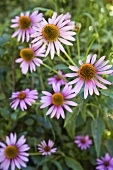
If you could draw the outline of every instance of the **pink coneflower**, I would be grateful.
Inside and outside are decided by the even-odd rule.
[[[17,142],[17,138],[16,134],[14,134],[10,133],[10,137],[6,136],[6,144],[5,144],[1,142],[0,141],[0,146],[3,148],[0,148],[0,160],[1,166],[0,164],[0,169],[7,170],[8,170],[11,165],[11,170],[15,170],[16,166],[19,169],[21,169],[21,165],[23,167],[26,167],[26,163],[24,162],[28,162],[28,158],[26,158],[30,155],[29,154],[25,152],[28,151],[30,149],[28,145],[26,143],[25,145],[26,139],[25,140],[24,136],[21,136],[18,140]]]
[[[10,103],[12,109],[13,107],[15,111],[18,106],[20,103],[20,107],[22,110],[23,112],[26,108],[27,109],[26,103],[27,104],[31,106],[31,102],[32,103],[36,101],[34,100],[38,98],[37,94],[38,96],[38,92],[35,90],[31,90],[31,91],[28,89],[22,91],[20,92],[13,92],[11,98],[9,98],[14,100]]]
[[[102,157],[100,160],[98,157],[97,161],[97,165],[96,170],[113,170],[113,157],[112,159],[108,153],[107,154],[106,152],[105,157]]]
[[[48,19],[48,23],[44,18],[42,22],[35,27],[33,28],[38,32],[36,32],[30,36],[34,38],[36,38],[31,42],[34,43],[33,46],[41,45],[45,44],[48,45],[46,53],[46,57],[50,51],[51,57],[52,60],[54,57],[55,51],[55,47],[58,54],[59,56],[60,54],[60,50],[64,53],[66,53],[61,43],[68,45],[74,45],[67,40],[75,41],[75,38],[72,36],[76,34],[73,30],[72,32],[73,27],[73,23],[71,26],[70,23],[70,19],[66,19],[67,14],[63,15],[62,13],[61,15],[57,17],[57,13],[55,12],[50,20],[50,18]]]
[[[57,149],[58,148],[52,148],[54,144],[54,142],[49,139],[48,144],[43,140],[40,145],[39,143],[38,145],[39,147],[38,148],[39,152],[43,153],[41,154],[44,155],[51,155],[51,153],[55,153]]]
[[[20,28],[11,36],[14,37],[18,35],[18,40],[19,42],[22,36],[22,42],[24,42],[26,36],[26,39],[27,43],[30,39],[30,34],[34,33],[35,32],[33,28],[32,27],[37,25],[42,19],[43,15],[42,13],[38,14],[38,10],[37,10],[35,11],[30,15],[30,14],[29,10],[24,16],[24,13],[21,12],[20,16],[16,16],[14,20],[13,18],[11,21],[13,24],[12,23],[11,28],[15,28],[18,27]]]
[[[31,46],[30,44],[29,48],[25,48],[20,51],[20,56],[22,57],[18,59],[17,58],[15,62],[17,63],[21,63],[20,67],[21,67],[23,75],[24,73],[25,75],[28,71],[29,66],[30,68],[31,73],[32,71],[36,71],[36,66],[34,65],[41,66],[39,65],[43,63],[41,59],[37,58],[40,57],[45,57],[45,55],[43,53],[45,52],[45,48],[43,45],[43,48],[35,47],[31,47]],[[36,56],[38,57],[35,57]]]
[[[47,115],[51,114],[51,118],[53,118],[55,115],[58,120],[60,117],[60,115],[63,119],[65,118],[65,114],[63,108],[64,107],[67,111],[72,112],[72,109],[67,105],[76,106],[77,106],[77,103],[74,102],[67,99],[73,98],[77,95],[73,92],[72,86],[65,85],[65,86],[62,91],[61,93],[60,90],[60,84],[57,84],[53,83],[53,85],[52,85],[54,93],[52,95],[51,93],[46,91],[43,91],[41,92],[47,96],[42,96],[41,98],[41,102],[43,103],[40,108],[44,108],[48,106],[50,106],[50,107],[46,114]]]
[[[99,95],[99,92],[96,86],[97,86],[103,89],[107,89],[108,88],[99,82],[101,82],[109,85],[111,84],[110,82],[106,80],[101,77],[100,76],[100,75],[105,74],[109,74],[113,72],[113,70],[107,70],[112,67],[112,65],[108,65],[106,64],[110,61],[109,60],[105,61],[104,62],[105,56],[102,57],[95,63],[97,55],[95,53],[93,56],[89,55],[88,54],[86,62],[84,65],[81,60],[79,61],[80,67],[80,68],[73,66],[69,66],[69,68],[73,71],[75,71],[75,73],[67,73],[66,76],[69,77],[76,77],[73,81],[69,82],[69,84],[73,84],[77,83],[74,88],[75,93],[79,93],[79,92],[84,84],[85,84],[84,89],[84,98],[86,99],[88,95],[88,90],[91,96],[92,94],[93,96],[93,90],[96,95]]]
[[[88,135],[84,136],[78,136],[80,135],[76,136],[74,143],[76,143],[79,148],[81,148],[81,150],[85,150],[90,147],[91,143],[92,145],[92,140],[90,139]]]
[[[54,77],[48,78],[48,84],[50,85],[54,83],[56,84],[59,83],[61,85],[65,85],[67,82],[65,80],[66,77],[65,74],[63,74],[61,70],[58,70],[58,74],[53,76]]]

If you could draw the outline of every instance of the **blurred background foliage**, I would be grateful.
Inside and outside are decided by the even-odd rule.
[[[24,47],[28,47],[27,43],[22,44],[21,42],[17,42],[16,38],[10,38],[14,30],[10,28],[11,22],[9,21],[21,12],[32,11],[36,8],[40,8],[40,12],[43,12],[46,19],[51,16],[54,11],[58,11],[58,14],[69,12],[72,16],[72,20],[76,22],[75,31],[80,30],[76,33],[79,39],[81,59],[85,61],[85,57],[88,52],[98,54],[98,58],[103,55],[106,55],[106,59],[109,59],[112,64],[113,59],[111,54],[113,51],[113,0],[45,0],[47,1],[39,0],[6,0],[4,1],[0,1],[0,140],[5,141],[5,136],[12,132],[16,132],[20,136],[24,134],[31,149],[30,152],[37,153],[37,146],[43,139],[47,141],[49,139],[53,140],[58,150],[56,153],[50,156],[44,157],[40,155],[34,156],[30,156],[30,160],[28,164],[27,170],[88,170],[95,170],[96,158],[108,152],[113,158],[113,122],[112,118],[113,112],[113,86],[108,87],[107,91],[101,89],[101,94],[99,97],[95,95],[87,97],[87,101],[83,99],[83,90],[74,100],[78,103],[78,107],[74,108],[72,114],[66,112],[66,120],[61,120],[51,119],[45,116],[46,109],[42,110],[39,109],[40,105],[39,100],[25,111],[21,111],[19,108],[15,111],[10,108],[10,98],[13,91],[22,90],[28,88],[37,90],[40,98],[42,90],[46,90],[51,91],[51,87],[47,83],[47,79],[45,79],[45,74],[47,78],[55,74],[52,71],[42,66],[37,68],[37,72],[32,73],[27,73],[27,75],[22,75],[18,64],[15,63],[15,59],[19,57],[19,51]],[[87,134],[92,138],[94,142],[90,149],[81,152],[74,143],[74,139],[76,135],[84,135]],[[43,61],[55,69],[61,69],[65,73],[69,72],[67,65],[64,63],[56,56],[51,63],[49,56]],[[77,64],[78,61],[78,49],[76,41],[72,47],[66,49]],[[111,82],[113,81],[113,77],[106,77]],[[66,60],[65,56],[63,56]]]

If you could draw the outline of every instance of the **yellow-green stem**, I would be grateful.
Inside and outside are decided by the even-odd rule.
[[[70,56],[66,53],[65,54],[66,56],[72,64],[73,65],[75,66],[76,65]]]
[[[78,60],[80,60],[80,49],[79,36],[79,32],[77,32],[76,36],[77,48],[78,56]]]

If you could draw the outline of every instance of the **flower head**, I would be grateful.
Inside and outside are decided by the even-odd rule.
[[[48,84],[50,84],[50,85],[54,83],[56,84],[59,83],[61,85],[65,85],[66,83],[65,78],[66,78],[65,74],[63,74],[61,70],[58,70],[58,75],[54,75],[54,77],[48,78]]]
[[[23,162],[28,162],[28,160],[27,156],[29,156],[29,154],[25,152],[28,151],[30,149],[28,145],[26,143],[25,145],[26,139],[25,140],[24,136],[21,136],[17,141],[17,135],[15,134],[10,133],[10,137],[6,136],[6,144],[5,144],[1,142],[0,143],[0,147],[3,147],[1,148],[0,149],[0,162],[1,164],[0,169],[7,170],[8,170],[11,165],[11,170],[15,170],[15,166],[16,167],[19,169],[20,169],[22,165],[22,167],[26,167],[26,163]]]
[[[13,92],[11,98],[9,98],[14,100],[10,103],[12,109],[13,107],[15,111],[17,107],[20,103],[20,107],[22,110],[23,112],[26,108],[27,109],[26,103],[27,104],[31,106],[31,103],[35,102],[35,98],[36,99],[39,97],[37,96],[38,94],[36,90],[32,90],[30,91],[29,89],[25,89],[27,90],[24,90],[20,92]]]
[[[72,112],[72,109],[67,105],[76,106],[77,106],[77,103],[74,102],[67,99],[73,98],[77,95],[73,92],[72,86],[65,85],[65,86],[62,91],[61,93],[60,90],[60,84],[57,84],[53,83],[52,85],[54,93],[52,95],[51,93],[46,91],[43,91],[41,92],[47,96],[42,96],[41,98],[41,102],[43,103],[40,108],[44,108],[48,106],[50,106],[50,107],[46,114],[47,115],[51,114],[51,118],[53,118],[55,115],[58,120],[60,117],[60,115],[63,119],[65,118],[65,114],[63,108],[63,107],[70,112]]]
[[[20,51],[20,56],[22,57],[18,59],[17,58],[15,62],[17,63],[21,63],[20,67],[21,67],[23,75],[24,73],[25,75],[28,71],[29,66],[30,68],[31,73],[33,70],[36,71],[36,69],[35,65],[40,66],[41,63],[42,65],[42,60],[39,58],[37,57],[45,57],[45,55],[43,53],[45,52],[45,48],[43,45],[43,48],[39,48],[39,46],[37,50],[36,47],[32,47],[30,44],[29,48],[25,48]]]
[[[113,170],[113,157],[112,159],[108,153],[107,154],[106,152],[105,157],[102,157],[100,160],[98,157],[97,161],[97,165],[96,170]]]
[[[26,36],[26,39],[27,43],[30,39],[30,34],[34,33],[35,32],[32,27],[36,25],[42,20],[43,15],[42,13],[38,14],[38,10],[37,10],[35,11],[30,15],[30,14],[29,10],[24,16],[24,13],[21,12],[20,16],[16,16],[14,20],[13,18],[11,21],[13,24],[11,26],[12,28],[16,28],[16,27],[20,28],[11,36],[14,37],[18,35],[18,40],[19,42],[22,36],[22,42],[24,42]]]
[[[93,92],[97,95],[99,95],[99,92],[96,86],[97,86],[103,89],[107,89],[108,88],[99,82],[101,82],[109,85],[111,84],[110,82],[106,80],[101,77],[100,76],[100,75],[105,74],[109,74],[113,72],[113,70],[107,70],[112,67],[112,65],[108,65],[106,64],[110,61],[109,60],[105,61],[104,62],[105,56],[102,57],[95,63],[97,55],[95,53],[93,56],[89,55],[87,57],[86,63],[84,64],[83,65],[82,61],[79,61],[80,66],[79,68],[74,66],[69,66],[69,68],[73,71],[75,71],[75,73],[67,73],[66,76],[69,77],[76,77],[73,81],[69,82],[69,84],[73,84],[77,83],[74,88],[75,93],[79,93],[79,92],[84,84],[85,84],[84,89],[84,98],[86,99],[88,95],[88,90],[91,96],[92,94],[93,96]]]
[[[55,153],[57,149],[58,148],[52,148],[54,144],[54,142],[49,139],[48,144],[43,140],[40,145],[39,143],[38,145],[39,147],[38,148],[39,152],[42,152],[42,155],[51,155],[51,153]]]
[[[92,145],[92,140],[90,139],[88,135],[84,136],[76,136],[74,143],[76,143],[79,148],[81,148],[81,150],[85,150],[90,147],[91,143]]]
[[[48,19],[48,23],[44,18],[42,22],[35,27],[33,28],[38,32],[36,32],[30,36],[34,38],[35,39],[31,42],[34,43],[33,46],[41,45],[46,44],[48,45],[46,53],[46,57],[50,51],[51,57],[52,60],[54,57],[55,51],[55,47],[58,54],[59,56],[60,54],[60,50],[64,53],[66,53],[61,43],[68,45],[74,45],[67,40],[75,41],[75,38],[72,36],[75,35],[75,32],[71,30],[73,30],[73,25],[70,20],[70,16],[67,17],[67,14],[64,15],[62,14],[59,16],[58,17],[56,12],[55,12],[50,20],[50,18]]]

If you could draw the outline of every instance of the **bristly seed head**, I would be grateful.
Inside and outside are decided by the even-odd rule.
[[[85,144],[86,142],[86,140],[82,138],[81,140],[80,140],[82,144]]]
[[[34,51],[32,49],[28,48],[25,48],[21,50],[20,53],[21,58],[22,58],[26,61],[28,62],[31,61],[34,56]]]
[[[26,97],[26,93],[25,92],[21,92],[18,94],[18,98],[21,100],[25,99]]]
[[[64,100],[64,96],[60,93],[54,93],[52,96],[52,102],[54,105],[59,106],[63,104]]]
[[[18,153],[18,151],[17,147],[12,145],[13,146],[7,146],[4,151],[5,156],[9,159],[13,159],[17,157]]]
[[[25,16],[20,16],[18,23],[20,27],[20,28],[25,29],[29,28],[29,27],[31,23],[31,21],[29,17]]]
[[[49,152],[51,148],[49,146],[45,146],[44,149],[45,152]]]
[[[110,161],[104,161],[104,166],[107,167],[108,167],[110,163],[108,162]]]
[[[42,34],[45,39],[46,40],[50,42],[51,42],[55,41],[58,37],[59,35],[59,31],[57,27],[58,26],[56,26],[52,24],[48,24],[44,26],[42,30]]]
[[[94,66],[90,64],[82,64],[78,71],[79,76],[84,80],[92,80],[90,79],[94,78],[95,74],[96,74],[96,70]]]

